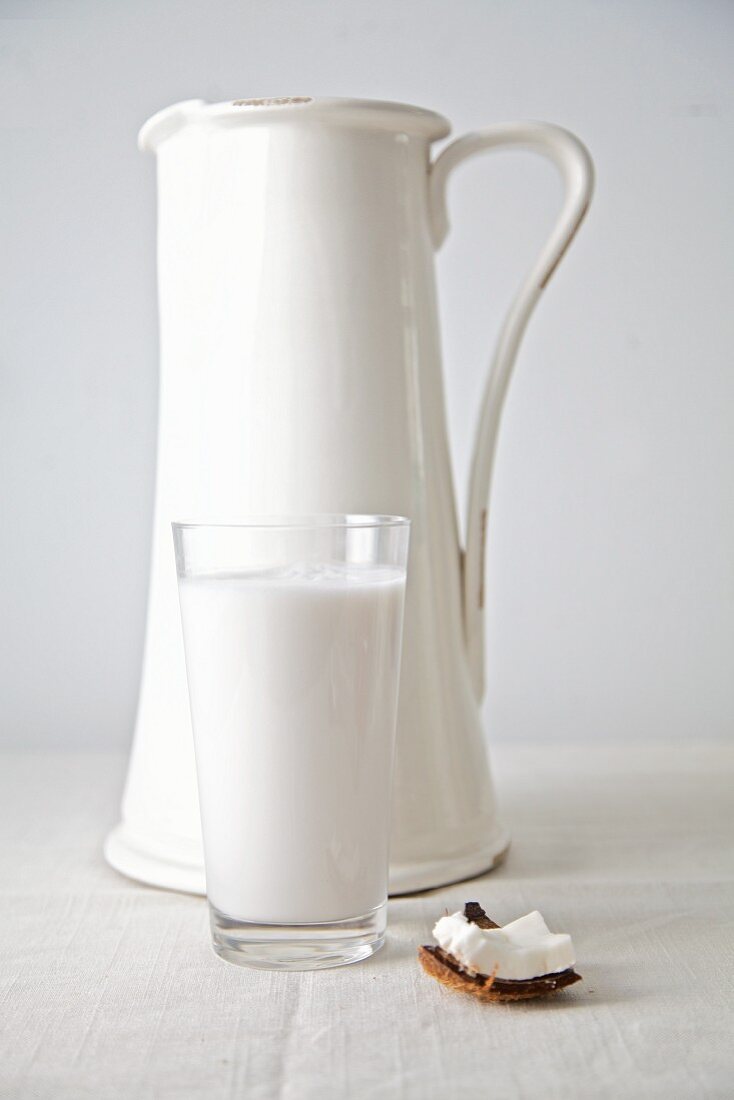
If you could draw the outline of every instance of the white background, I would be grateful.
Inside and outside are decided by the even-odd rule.
[[[596,161],[599,185],[590,216],[544,298],[525,340],[506,411],[490,521],[487,728],[492,738],[692,738],[731,735],[734,718],[734,435],[732,155],[734,7],[731,3],[418,0],[238,0],[96,0],[4,0],[0,7],[0,122],[2,133],[0,220],[0,443],[2,523],[0,577],[2,739],[8,744],[120,746],[131,736],[141,661],[154,459],[157,384],[154,160],[136,153],[135,132],[150,113],[177,100],[309,94],[389,98],[433,107],[452,119],[455,133],[514,118],[543,118],[565,125],[585,139]],[[552,223],[560,191],[551,169],[524,154],[481,159],[457,174],[450,192],[454,230],[439,258],[448,410],[462,510],[475,416],[493,336],[518,281]]]

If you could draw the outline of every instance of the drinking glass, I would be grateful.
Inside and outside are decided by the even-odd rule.
[[[380,949],[385,935],[391,791],[409,531],[408,519],[374,515],[316,515],[304,517],[255,518],[241,525],[172,524],[193,731],[213,947],[221,958],[246,966],[286,970],[323,968],[358,961]]]

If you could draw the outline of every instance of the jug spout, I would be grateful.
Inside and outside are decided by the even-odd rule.
[[[466,159],[476,154],[502,147],[522,148],[550,159],[560,172],[564,186],[563,206],[550,237],[515,298],[501,330],[482,400],[471,467],[468,501],[465,549],[460,559],[464,626],[470,675],[477,700],[481,702],[484,692],[484,640],[485,562],[488,522],[488,500],[502,412],[511,375],[525,328],[537,302],[576,233],[587,211],[593,191],[594,172],[591,157],[583,144],[570,132],[551,124],[536,122],[500,124],[458,139],[443,150],[430,169],[431,223],[435,247],[439,247],[446,235],[449,225],[446,210],[446,184],[451,171]]]
[[[152,116],[144,123],[138,134],[138,147],[140,151],[149,152],[155,152],[161,142],[178,131],[193,120],[207,104],[199,98],[180,102],[163,109]]]

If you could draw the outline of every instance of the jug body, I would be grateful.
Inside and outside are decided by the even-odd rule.
[[[430,142],[449,133],[447,121],[432,112],[394,104],[298,99],[282,101],[238,101],[211,107],[194,100],[162,112],[143,127],[141,144],[157,153],[159,202],[160,416],[150,589],[141,693],[121,826],[107,839],[106,854],[113,866],[144,881],[195,891],[204,887],[193,754],[170,522],[239,522],[254,514],[344,513],[403,514],[412,519],[400,694],[391,844],[391,892],[418,890],[467,877],[491,867],[508,845],[499,823],[467,651],[464,574],[446,432],[434,279],[436,200],[429,185]]]

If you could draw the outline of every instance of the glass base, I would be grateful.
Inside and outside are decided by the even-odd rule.
[[[320,923],[296,925],[270,924],[237,920],[223,914],[210,904],[210,918],[213,947],[216,954],[226,961],[237,965],[260,969],[287,971],[301,971],[341,966],[366,959],[382,947],[385,937],[387,906],[386,902],[365,914],[344,920]]]

